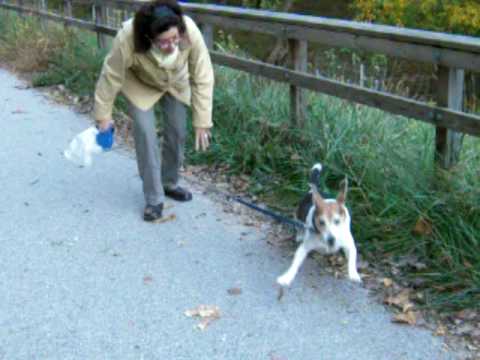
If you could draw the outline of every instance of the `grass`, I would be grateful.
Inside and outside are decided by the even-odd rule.
[[[225,68],[216,66],[216,81],[214,108],[214,142],[208,153],[194,153],[190,136],[187,151],[188,163],[227,165],[229,174],[247,174],[251,178],[249,191],[266,201],[273,208],[291,214],[300,196],[307,188],[306,179],[309,169],[314,162],[321,161],[325,166],[324,185],[334,194],[340,180],[347,174],[351,185],[348,201],[353,215],[353,231],[363,256],[375,262],[414,255],[427,266],[410,270],[407,276],[422,280],[427,306],[447,311],[479,306],[480,300],[480,140],[466,136],[461,161],[452,172],[442,172],[433,166],[434,130],[429,125],[330,97],[308,92],[307,122],[304,131],[289,126],[289,108],[288,87]],[[61,83],[78,95],[91,95],[105,54],[96,49],[95,36],[81,32],[49,31],[45,41],[35,21],[20,22],[15,17],[0,15],[0,59],[10,61],[25,51],[34,52],[37,47],[44,49],[46,40],[51,45],[22,70],[37,71],[34,82],[37,86]],[[416,234],[412,231],[417,223],[426,224],[425,231]],[[27,34],[34,34],[36,41],[30,39]],[[119,99],[118,108],[124,105]]]

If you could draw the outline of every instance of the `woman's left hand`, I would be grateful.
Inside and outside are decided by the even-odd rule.
[[[197,151],[201,150],[202,151],[206,151],[210,144],[211,133],[209,128],[200,128],[196,127],[195,130],[195,150]]]

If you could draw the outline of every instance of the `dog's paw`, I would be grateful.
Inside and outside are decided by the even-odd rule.
[[[359,274],[358,273],[354,273],[354,274],[349,275],[349,279],[354,282],[361,283],[362,283],[362,280]]]
[[[277,284],[278,284],[283,287],[289,287],[293,279],[289,276],[287,275],[283,275],[277,278]]]

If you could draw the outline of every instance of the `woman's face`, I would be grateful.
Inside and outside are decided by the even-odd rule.
[[[158,35],[153,40],[153,45],[163,52],[167,54],[171,53],[175,50],[178,45],[180,41],[180,36],[179,31],[177,27],[172,27],[164,32]]]

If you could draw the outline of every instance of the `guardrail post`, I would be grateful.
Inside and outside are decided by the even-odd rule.
[[[437,102],[438,106],[452,108],[450,109],[461,111],[463,110],[464,90],[464,81],[465,75],[463,69],[458,69],[439,66],[438,71]],[[444,169],[451,169],[459,160],[464,134],[460,133],[441,127],[436,127],[436,138],[435,143],[436,147],[435,160],[438,165]]]
[[[93,19],[96,25],[104,25],[106,22],[106,9],[104,6],[100,5],[94,4],[93,9]],[[105,35],[101,33],[97,32],[97,43],[99,48],[101,49],[106,48],[107,40]]]
[[[289,64],[290,68],[296,71],[307,72],[308,58],[308,41],[288,39]],[[306,106],[305,97],[305,91],[298,87],[291,84],[290,89],[290,102],[291,124],[302,129],[305,123],[305,110]]]
[[[200,26],[206,45],[209,50],[213,50],[214,42],[214,29],[212,25],[210,24],[201,24]]]

